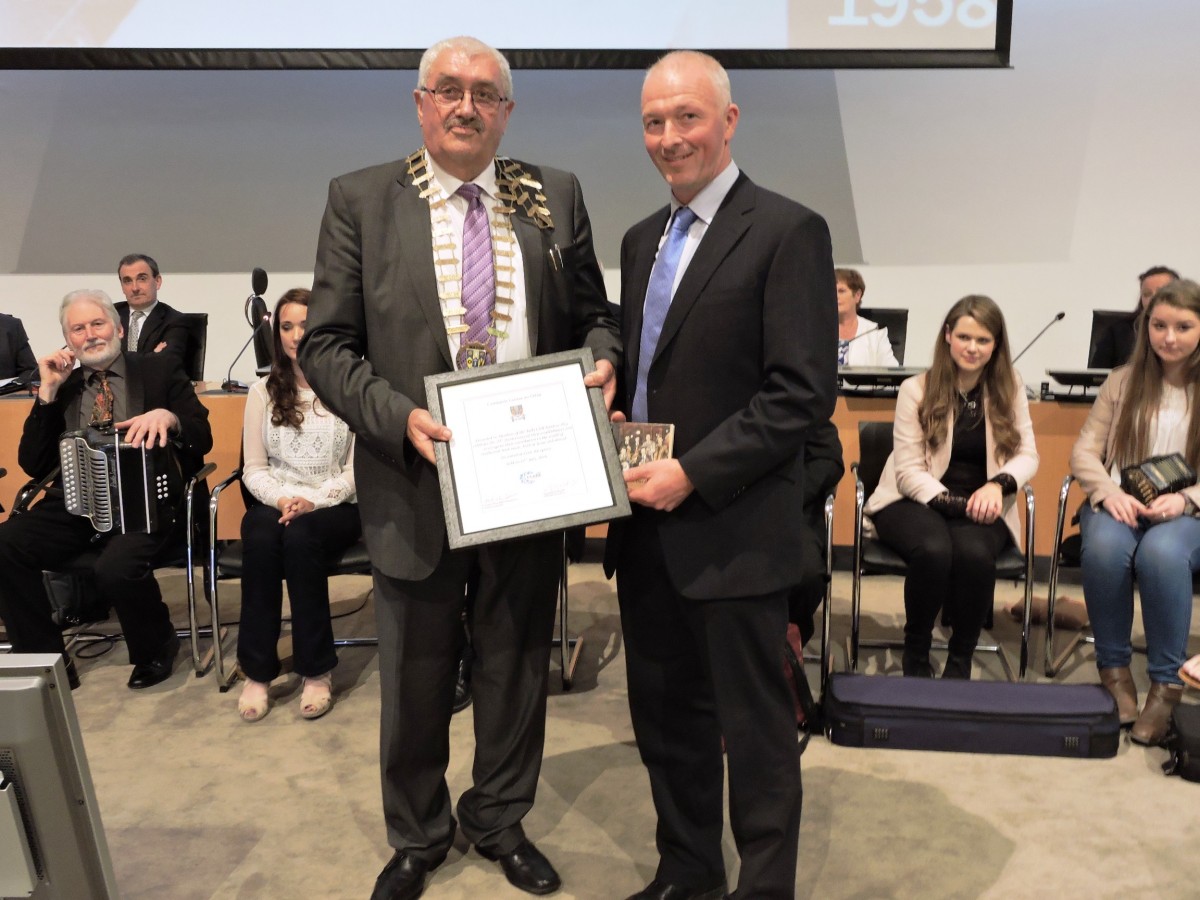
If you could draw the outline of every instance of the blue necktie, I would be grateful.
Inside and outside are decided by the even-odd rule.
[[[689,229],[698,216],[686,206],[677,210],[666,239],[660,250],[652,271],[645,298],[635,390],[632,406],[632,421],[648,422],[647,399],[647,378],[672,298],[673,288]]]

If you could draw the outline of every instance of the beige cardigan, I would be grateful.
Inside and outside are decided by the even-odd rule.
[[[1104,383],[1075,444],[1070,459],[1070,469],[1094,509],[1098,509],[1107,497],[1121,492],[1121,487],[1111,477],[1111,468],[1115,450],[1115,424],[1119,420],[1131,369],[1127,365],[1113,370]],[[1200,484],[1181,491],[1195,506],[1200,507]]]
[[[931,452],[919,424],[918,411],[924,392],[926,377],[924,373],[903,381],[898,394],[894,425],[894,448],[885,465],[877,488],[865,504],[864,513],[868,516],[904,497],[925,504],[948,489],[939,480],[948,468],[952,451],[954,428],[953,413],[947,424],[947,438],[936,452]],[[984,396],[985,436],[987,452],[987,475],[989,479],[1000,473],[1010,474],[1017,483],[1018,493],[1004,497],[1003,517],[1017,547],[1023,546],[1016,501],[1022,487],[1029,482],[1037,471],[1039,459],[1035,445],[1033,428],[1023,384],[1018,377],[1014,406],[1014,416],[1020,437],[1020,445],[1016,454],[1001,466],[997,463],[991,423],[987,416],[988,402]],[[863,524],[870,535],[875,537],[873,524],[868,521]]]

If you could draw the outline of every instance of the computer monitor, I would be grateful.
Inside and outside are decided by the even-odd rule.
[[[0,809],[0,897],[30,897],[34,900],[108,900],[117,896],[115,879],[63,661],[59,654],[0,654]]]
[[[909,310],[898,308],[883,308],[863,307],[858,310],[859,316],[874,322],[879,326],[887,329],[888,338],[896,360],[902,367],[904,363],[907,327]]]
[[[1094,310],[1092,314],[1092,321],[1087,362],[1088,368],[1095,368],[1098,348],[1103,337],[1114,325],[1130,323],[1136,318],[1136,313],[1128,310]]]

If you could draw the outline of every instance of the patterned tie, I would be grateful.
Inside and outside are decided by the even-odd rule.
[[[689,230],[698,216],[685,205],[677,210],[668,234],[654,265],[645,297],[637,376],[632,407],[632,421],[648,422],[647,383],[648,373],[672,299],[674,283]]]
[[[496,345],[495,336],[488,333],[495,301],[495,275],[488,215],[480,199],[481,189],[475,183],[462,184],[456,193],[467,199],[469,204],[464,222],[462,242],[463,256],[461,279],[462,302],[466,311],[464,322],[468,327],[461,340],[485,344],[494,351]]]
[[[146,313],[139,311],[135,311],[131,314],[130,327],[130,333],[128,343],[128,348],[131,353],[137,350],[142,323]]]
[[[113,421],[114,398],[112,388],[108,381],[108,373],[104,369],[95,373],[92,377],[92,384],[99,383],[89,424],[90,426],[101,428],[110,426]]]

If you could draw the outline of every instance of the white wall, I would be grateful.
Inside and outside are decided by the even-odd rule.
[[[1173,0],[1041,0],[1016,4],[1011,71],[733,72],[734,96],[743,108],[734,157],[754,179],[816,208],[830,218],[839,264],[860,265],[868,284],[867,305],[910,307],[907,363],[928,363],[938,322],[952,302],[966,293],[989,293],[1005,310],[1014,347],[1019,349],[1060,309],[1068,313],[1019,364],[1026,381],[1036,386],[1048,366],[1083,367],[1092,308],[1134,308],[1137,272],[1159,262],[1198,276],[1200,169],[1193,160],[1200,141],[1200,80],[1193,71],[1200,5]],[[420,143],[407,93],[413,73],[372,73],[368,81],[332,73],[211,73],[217,81],[163,72],[171,91],[154,95],[154,121],[139,121],[136,73],[0,73],[0,171],[12,182],[0,215],[0,274],[0,310],[21,315],[39,352],[60,341],[53,312],[63,292],[88,285],[120,293],[110,266],[125,252],[149,252],[164,265],[163,299],[184,310],[210,312],[208,378],[219,380],[249,331],[240,317],[253,265],[271,272],[270,302],[289,286],[306,284],[328,177],[360,165],[404,155]],[[503,150],[571,169],[581,177],[614,298],[619,234],[666,199],[639,141],[637,104],[640,76],[632,72],[516,72],[518,105]],[[186,101],[199,88],[229,95],[229,113]],[[219,154],[203,156],[198,142],[214,129],[228,129]],[[126,152],[149,143],[155,155],[129,164]],[[85,111],[76,97],[80,84],[90,85]],[[233,373],[246,381],[254,366],[247,360]],[[247,143],[257,154],[242,164]]]

